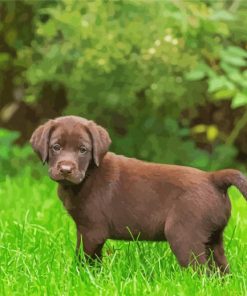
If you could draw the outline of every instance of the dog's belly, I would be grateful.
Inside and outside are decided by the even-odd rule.
[[[129,219],[129,221],[124,219],[124,223],[121,223],[121,219],[112,224],[109,228],[110,230],[109,236],[110,234],[110,239],[123,240],[127,240],[150,241],[162,241],[166,240],[164,230],[164,221],[149,221],[147,220],[142,222]]]
[[[149,234],[139,232],[137,233],[131,233],[131,234],[128,232],[124,233],[118,234],[115,233],[108,238],[110,239],[116,240],[133,241],[166,241],[166,239],[164,233],[157,233],[157,234],[152,236]]]

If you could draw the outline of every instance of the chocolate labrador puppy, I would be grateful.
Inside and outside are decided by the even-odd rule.
[[[43,163],[48,163],[50,177],[58,183],[58,194],[65,207],[75,222],[77,229],[77,253],[82,241],[85,254],[92,258],[101,258],[102,247],[107,239],[128,240],[136,239],[150,241],[167,241],[181,266],[204,264],[215,265],[223,272],[230,272],[223,246],[223,231],[230,217],[231,207],[230,201],[227,195],[227,188],[233,184],[247,197],[247,180],[239,171],[230,169],[213,172],[205,172],[194,168],[172,165],[150,163],[143,161],[108,152],[111,141],[108,133],[104,128],[91,121],[75,116],[66,116],[50,120],[36,129],[33,134],[30,141],[34,150],[37,152]]]

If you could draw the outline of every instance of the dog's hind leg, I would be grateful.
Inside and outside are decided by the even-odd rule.
[[[182,267],[186,267],[191,266],[196,267],[204,265],[208,268],[207,261],[206,245],[207,239],[208,234],[200,226],[195,215],[191,220],[192,215],[180,208],[179,210],[175,208],[170,212],[165,224],[164,232],[171,249],[175,255],[179,263]],[[179,211],[179,215],[175,214]]]
[[[230,272],[229,263],[228,265],[227,259],[225,255],[224,247],[223,242],[223,231],[221,231],[217,233],[212,237],[210,242],[207,247],[207,252],[210,257],[211,255],[211,262],[213,258],[216,265],[219,269],[222,274],[226,274]]]
[[[175,255],[179,263],[182,267],[194,266],[195,267],[199,265],[203,265],[207,263],[206,248],[204,243],[194,238],[190,241],[186,239],[183,237],[181,237],[179,233],[174,233],[171,229],[171,232],[167,231],[166,233],[166,237],[170,246],[171,249]],[[186,234],[186,229],[184,231]]]

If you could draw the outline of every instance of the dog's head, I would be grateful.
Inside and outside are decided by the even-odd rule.
[[[108,132],[102,127],[91,121],[75,116],[65,116],[51,120],[40,126],[33,132],[30,142],[34,150],[39,156],[43,163],[48,163],[49,167],[49,174],[52,179],[58,182],[65,183],[80,184],[83,180],[87,170],[92,160],[96,166],[99,166],[111,143],[111,142]]]

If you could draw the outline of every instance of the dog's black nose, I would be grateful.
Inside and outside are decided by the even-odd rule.
[[[60,173],[65,176],[66,176],[72,173],[72,169],[73,169],[71,165],[65,164],[67,165],[63,164],[65,165],[61,165],[60,168]]]

